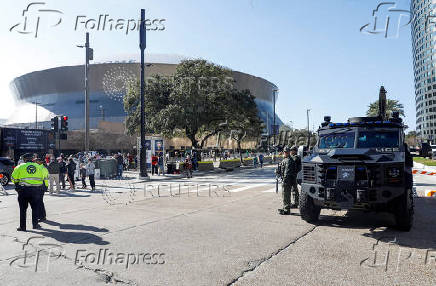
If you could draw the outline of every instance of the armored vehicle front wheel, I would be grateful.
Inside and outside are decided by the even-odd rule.
[[[313,198],[309,196],[306,192],[301,192],[300,198],[299,201],[299,206],[300,214],[302,219],[309,223],[316,223],[319,219],[320,212],[322,208],[316,205],[315,204]]]
[[[413,193],[411,189],[407,189],[405,193],[396,199],[394,203],[394,213],[396,220],[396,229],[403,231],[410,231],[413,224],[414,214],[414,202]]]

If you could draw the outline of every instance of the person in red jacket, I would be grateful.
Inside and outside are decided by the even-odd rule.
[[[156,154],[154,154],[151,159],[152,159],[152,175],[157,174],[158,174],[158,156],[157,158]]]

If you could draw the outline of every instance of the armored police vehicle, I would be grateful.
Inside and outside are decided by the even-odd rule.
[[[414,210],[412,169],[413,165],[412,158],[404,141],[404,126],[398,112],[393,112],[391,117],[386,116],[386,90],[381,86],[379,98],[379,113],[377,117],[357,117],[351,118],[345,123],[332,123],[330,117],[326,116],[318,132],[318,141],[311,154],[303,159],[302,166],[302,177],[300,201],[299,207],[302,219],[310,223],[318,221],[321,208],[338,210],[357,209],[369,211],[388,211],[395,215],[397,228],[408,232],[412,226]]]

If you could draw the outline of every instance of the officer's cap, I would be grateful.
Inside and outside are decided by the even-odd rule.
[[[288,147],[290,146],[285,146],[283,150],[285,152],[290,152],[291,150],[292,149]]]
[[[298,147],[297,146],[293,146],[289,149],[292,151],[298,151]]]

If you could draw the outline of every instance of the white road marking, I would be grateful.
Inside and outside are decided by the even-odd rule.
[[[274,188],[270,189],[267,190],[261,192],[263,193],[275,193],[276,191],[276,189]]]
[[[254,188],[264,186],[268,186],[271,184],[253,184],[243,187],[232,190],[229,191],[231,192],[240,192],[248,190]]]

